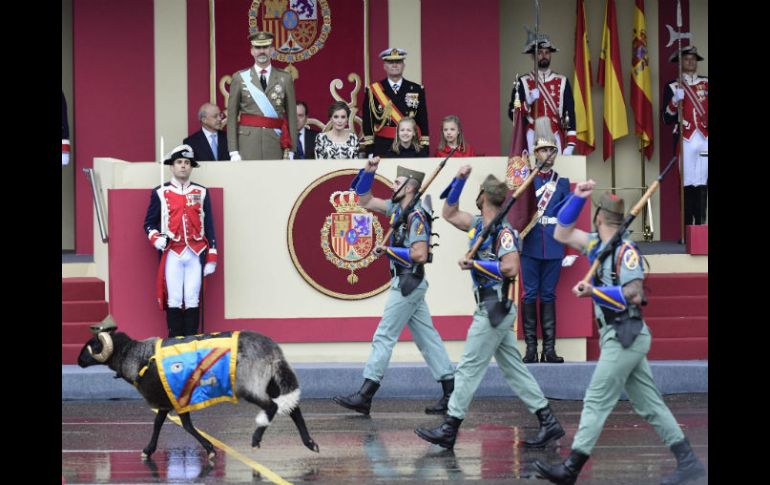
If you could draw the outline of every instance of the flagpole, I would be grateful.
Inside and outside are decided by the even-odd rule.
[[[685,225],[687,221],[685,221],[684,200],[684,188],[683,145],[683,100],[680,100],[677,107],[678,115],[678,132],[679,136],[678,143],[678,164],[680,179],[680,219],[681,223],[680,232],[680,241],[685,245]],[[677,40],[678,44],[678,87],[683,90],[682,56],[681,37],[681,32],[683,24],[682,20],[681,3],[677,0],[677,24],[678,36]]]
[[[639,135],[639,146],[641,170],[641,184],[642,190],[644,194],[647,190],[646,181],[644,146],[644,142],[641,132]],[[651,227],[648,223],[647,216],[647,205],[645,204],[642,215],[643,239],[648,242],[652,240],[652,236]]]
[[[611,164],[611,188],[612,194],[616,194],[615,187],[615,157],[614,144],[614,140],[612,140],[611,143],[612,147]]]
[[[369,27],[369,4],[368,0],[363,0],[364,8],[364,40],[364,82],[365,86],[369,86]]]

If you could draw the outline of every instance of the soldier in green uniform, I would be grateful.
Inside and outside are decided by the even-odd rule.
[[[435,380],[441,383],[444,394],[436,405],[426,408],[425,413],[440,414],[444,413],[454,386],[454,370],[439,334],[435,328],[425,298],[428,284],[425,278],[424,266],[428,259],[432,214],[418,202],[413,212],[409,214],[406,222],[395,228],[388,246],[380,246],[375,250],[390,257],[391,287],[383,316],[373,337],[372,350],[363,372],[364,382],[360,390],[348,396],[335,396],[333,400],[344,407],[368,415],[370,410],[372,398],[379,388],[394,347],[405,325],[407,325]],[[372,157],[354,180],[352,187],[360,195],[359,204],[367,209],[386,214],[392,221],[396,221],[419,191],[425,174],[399,166],[393,188],[394,194],[391,200],[384,200],[373,196],[370,190],[380,161],[379,157]]]
[[[577,283],[572,292],[579,297],[593,297],[600,337],[601,354],[585,396],[580,422],[568,458],[561,464],[551,465],[538,461],[534,464],[541,477],[559,484],[573,484],[596,444],[605,422],[624,389],[635,411],[651,424],[663,441],[673,452],[677,461],[677,469],[660,482],[665,485],[679,484],[706,474],[705,469],[694,453],[690,445],[656,387],[646,356],[650,348],[651,334],[642,317],[640,307],[644,299],[642,262],[639,253],[631,240],[624,234],[622,241],[600,265],[592,284]],[[591,195],[596,182],[589,180],[577,184],[574,193],[558,214],[558,224],[553,237],[583,252],[592,262],[622,224],[625,212],[623,200],[608,192],[601,196],[594,218],[596,232],[589,233],[573,227],[587,198]]]
[[[540,426],[536,439],[524,441],[524,446],[536,448],[544,447],[548,442],[562,437],[565,433],[558,421],[552,413],[543,392],[525,364],[517,347],[513,325],[516,319],[516,307],[508,297],[509,280],[519,271],[518,236],[505,218],[501,225],[493,229],[481,245],[474,260],[463,259],[458,262],[462,269],[471,271],[475,297],[477,303],[461,360],[456,371],[456,386],[449,403],[445,422],[434,429],[419,428],[414,431],[423,439],[446,448],[453,448],[459,428],[493,355],[507,382],[531,413],[536,413]],[[444,219],[459,229],[468,232],[471,248],[485,226],[489,224],[500,211],[508,190],[506,185],[491,174],[484,181],[476,201],[481,214],[475,216],[459,209],[459,196],[471,170],[471,165],[464,165],[441,196],[446,198],[442,214]]]

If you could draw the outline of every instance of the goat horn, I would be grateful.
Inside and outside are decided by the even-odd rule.
[[[102,363],[111,357],[113,350],[113,343],[110,334],[106,332],[100,332],[97,336],[103,347],[102,353],[94,354],[90,346],[88,347],[88,351],[96,361]]]

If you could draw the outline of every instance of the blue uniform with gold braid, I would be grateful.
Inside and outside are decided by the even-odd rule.
[[[585,396],[579,427],[573,442],[572,449],[589,456],[598,439],[605,422],[623,392],[627,394],[636,412],[652,425],[667,447],[684,439],[684,435],[671,412],[664,402],[656,386],[646,356],[651,346],[651,334],[641,315],[641,310],[637,305],[629,304],[627,311],[609,314],[605,307],[595,303],[595,312],[600,328],[600,357]],[[621,244],[616,248],[611,257],[607,257],[600,266],[594,286],[622,286],[636,279],[644,279],[641,257],[633,242],[627,239],[626,233]],[[596,233],[590,233],[588,246],[583,251],[592,263],[603,246]],[[637,324],[641,322],[638,334],[626,349],[618,336],[629,328],[620,327]],[[607,322],[605,315],[619,317],[623,323]]]
[[[408,326],[414,340],[436,381],[453,378],[454,370],[439,334],[435,328],[425,298],[428,284],[424,276],[424,265],[414,265],[410,269],[395,260],[391,254],[391,287],[383,316],[372,339],[372,349],[363,372],[364,378],[378,383],[382,380],[394,347],[405,325]],[[418,202],[406,224],[394,230],[389,245],[394,247],[409,248],[416,242],[429,242],[430,232],[430,219],[426,216],[425,211]],[[388,200],[386,214],[393,221],[399,217],[401,206]],[[404,294],[405,285],[412,290]]]
[[[473,321],[468,331],[462,357],[455,374],[455,387],[448,404],[448,416],[463,420],[467,410],[493,356],[496,360],[505,379],[530,412],[533,413],[549,405],[542,391],[522,359],[517,347],[516,333],[512,331],[516,316],[516,305],[511,303],[506,316],[495,326],[491,320],[484,298],[495,296],[502,301],[508,300],[502,279],[482,269],[477,265],[471,271],[477,305],[473,315]],[[490,233],[487,240],[483,242],[476,254],[476,260],[499,261],[503,256],[517,251],[517,243],[518,237],[509,223],[505,220],[499,229]],[[477,215],[473,218],[469,234],[469,247],[473,246],[483,227],[483,218]]]

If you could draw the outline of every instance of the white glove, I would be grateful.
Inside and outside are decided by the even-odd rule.
[[[69,164],[70,160],[70,154],[67,152],[62,152],[62,166],[65,166]]]
[[[575,145],[567,145],[565,149],[563,150],[562,154],[566,156],[572,155],[575,147]]]
[[[230,160],[233,161],[241,161],[242,159],[240,154],[239,151],[232,151],[234,152],[230,152]]]
[[[674,94],[672,98],[672,103],[676,104],[684,98],[684,90],[680,88],[678,88],[674,90]]]
[[[527,103],[531,105],[532,104],[540,97],[539,89],[535,88],[530,91],[528,96]]]
[[[578,257],[577,255],[568,255],[563,258],[561,265],[563,267],[568,267],[572,266]]]
[[[159,250],[162,251],[164,250],[167,244],[167,238],[163,236],[159,236],[161,237],[156,238],[153,243],[154,247]]]
[[[210,262],[205,264],[203,271],[203,275],[204,277],[209,275],[215,272],[216,267],[216,263],[214,262]]]

